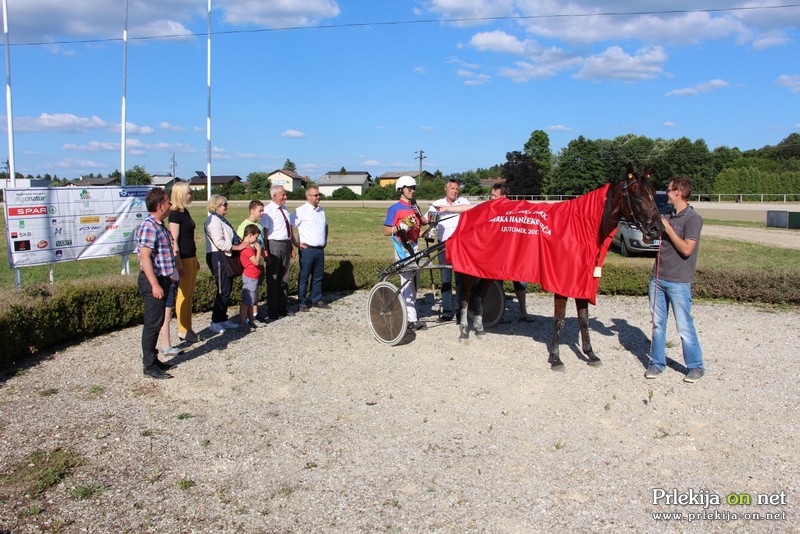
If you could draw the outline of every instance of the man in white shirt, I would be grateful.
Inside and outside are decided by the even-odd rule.
[[[295,257],[293,234],[289,220],[290,214],[285,204],[287,197],[284,187],[278,185],[270,187],[270,193],[273,200],[266,205],[261,221],[268,243],[270,262],[267,273],[267,315],[270,320],[275,320],[288,315],[293,315],[288,308],[288,288],[289,266],[291,259]]]
[[[319,188],[310,185],[306,190],[306,203],[297,208],[291,219],[292,225],[299,231],[296,240],[298,244],[300,269],[298,288],[299,310],[306,313],[311,305],[321,308],[326,308],[327,304],[322,299],[322,285],[324,270],[324,249],[327,243],[328,227],[324,210],[319,206],[320,198]],[[310,300],[307,300],[309,279],[311,277]]]
[[[445,198],[434,201],[431,205],[428,212],[430,216],[437,213],[437,208],[467,205],[471,203],[466,199],[459,197],[459,182],[451,178],[444,187]],[[453,316],[452,291],[452,269],[441,269],[442,295],[442,313],[439,319],[444,322],[452,320]],[[440,243],[445,242],[454,232],[458,224],[460,215],[456,213],[441,213],[438,217],[437,228],[437,236]],[[445,251],[439,253],[438,262],[445,265]]]

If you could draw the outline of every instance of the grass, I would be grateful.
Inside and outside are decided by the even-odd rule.
[[[40,496],[52,487],[58,484],[66,478],[74,468],[81,464],[81,456],[76,452],[58,448],[48,452],[40,451],[35,451],[6,471],[0,479],[0,494],[9,493],[18,493],[35,497]]]
[[[195,486],[195,482],[189,479],[181,479],[178,483],[178,487],[183,490],[187,490]]]
[[[391,263],[393,255],[392,248],[383,234],[383,224],[386,210],[382,207],[361,207],[324,205],[329,226],[329,244],[326,250],[326,258],[331,260],[344,259],[378,259]],[[771,270],[777,268],[800,274],[800,250],[781,249],[717,238],[704,237],[698,261],[698,270]],[[119,275],[121,264],[120,257],[112,257],[55,264],[54,268],[56,281],[84,278],[99,278]],[[49,283],[49,266],[34,266],[20,269],[23,289]],[[199,202],[190,209],[197,224],[195,237],[202,270],[206,268],[204,258],[205,251],[203,224],[205,216],[203,203]],[[650,266],[653,262],[653,256],[623,257],[613,252],[606,257],[606,265],[623,264],[638,264]],[[13,270],[3,261],[0,267],[0,290],[13,288],[14,281]],[[246,206],[232,203],[227,217],[236,227],[247,215]],[[760,223],[707,220],[707,224],[720,224],[732,226],[766,227]],[[137,273],[139,268],[137,255],[129,256],[131,273]],[[0,256],[7,257],[7,244],[4,238],[0,243]],[[5,235],[5,221],[0,219],[0,229]]]
[[[98,495],[104,491],[105,487],[99,484],[90,484],[86,485],[78,486],[72,490],[71,497],[76,500],[84,500],[92,497],[93,496]]]

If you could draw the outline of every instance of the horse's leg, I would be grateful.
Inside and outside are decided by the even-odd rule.
[[[474,308],[473,326],[478,339],[482,339],[485,334],[483,323],[483,303],[489,290],[494,282],[494,280],[488,279],[482,279],[472,291],[476,294],[473,298]]]
[[[582,349],[588,360],[588,365],[593,366],[601,366],[602,362],[594,353],[591,345],[589,333],[588,320],[588,300],[584,299],[576,299],[576,305],[582,343]]]
[[[462,289],[460,297],[461,307],[459,322],[459,341],[463,341],[468,339],[469,319],[469,300],[474,288],[475,278],[469,275],[462,275]]]
[[[549,357],[548,362],[551,366],[551,370],[564,371],[564,366],[559,355],[559,349],[561,333],[564,324],[567,298],[561,295],[554,294],[554,318],[553,335],[549,353]]]

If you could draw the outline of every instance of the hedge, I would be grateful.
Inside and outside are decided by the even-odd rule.
[[[142,300],[138,293],[135,276],[97,279],[10,291],[0,294],[0,367],[13,367],[23,358],[38,351],[142,323]],[[771,273],[698,271],[693,287],[696,297],[773,305],[800,305],[800,275],[777,271]],[[385,262],[374,260],[353,261],[328,259],[323,282],[325,292],[344,292],[371,288],[378,280],[378,272],[387,266]],[[646,296],[650,268],[606,265],[600,287],[600,294]],[[214,282],[207,270],[199,272],[194,299],[194,313],[205,312],[212,308],[215,295]],[[238,306],[241,296],[241,279],[236,279],[230,305]],[[290,292],[295,293],[299,268],[293,262],[290,275]],[[429,273],[423,273],[423,287],[430,284]],[[432,271],[438,286],[438,271]],[[538,286],[531,285],[528,291],[537,291]],[[510,281],[505,288],[511,292]],[[262,299],[266,296],[262,285]]]

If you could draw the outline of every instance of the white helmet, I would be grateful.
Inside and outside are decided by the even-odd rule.
[[[404,175],[399,178],[396,183],[396,189],[398,192],[404,187],[416,187],[416,183],[415,179],[408,175]]]

